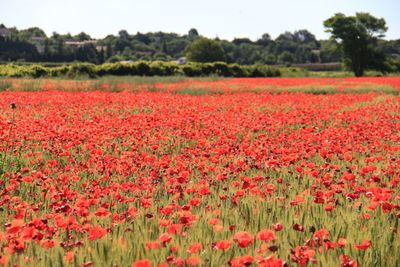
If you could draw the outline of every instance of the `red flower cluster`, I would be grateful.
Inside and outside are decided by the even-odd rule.
[[[34,92],[2,92],[0,100],[0,204],[2,217],[0,231],[0,264],[34,264],[40,260],[42,265],[52,260],[62,260],[85,266],[114,264],[138,266],[191,266],[216,265],[247,266],[251,264],[262,266],[286,266],[288,262],[301,266],[336,257],[336,264],[353,267],[367,259],[356,258],[358,250],[370,250],[396,239],[400,194],[400,103],[399,98],[376,93],[323,95],[281,93],[277,94],[240,92],[232,94],[191,96],[167,93],[187,84],[156,85],[168,89],[164,92],[144,92],[134,93],[48,91]],[[400,85],[398,78],[340,79],[238,79],[208,83],[221,91],[233,85],[250,88],[263,85],[288,86],[336,84],[370,83]],[[389,264],[394,257],[384,254]],[[16,110],[9,107],[11,101],[16,103]],[[374,256],[386,250],[377,250]],[[382,223],[378,228],[370,225]]]

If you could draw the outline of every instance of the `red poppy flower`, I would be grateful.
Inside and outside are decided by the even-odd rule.
[[[253,243],[254,239],[254,236],[244,231],[240,231],[234,234],[233,240],[237,242],[239,246],[239,247],[244,248],[248,246],[249,244]]]
[[[355,248],[360,250],[364,250],[368,248],[372,247],[372,244],[370,240],[366,239],[360,244],[354,244],[354,246]]]
[[[283,229],[283,225],[280,223],[276,223],[278,224],[272,224],[272,228],[276,231],[279,231]]]
[[[191,256],[186,259],[186,264],[189,266],[196,266],[201,265],[201,259],[195,256]]]
[[[158,239],[159,241],[163,243],[167,243],[171,241],[172,239],[172,238],[168,233],[164,233],[160,235]]]
[[[193,243],[191,244],[190,244],[188,249],[187,252],[190,253],[195,254],[202,250],[202,244],[200,243]]]
[[[264,229],[264,230],[259,231],[257,235],[257,239],[264,241],[274,241],[276,238],[275,239],[275,235],[274,231],[268,229]]]
[[[151,265],[151,261],[147,259],[142,259],[144,260],[135,261],[137,262],[132,263],[132,267],[150,267]]]

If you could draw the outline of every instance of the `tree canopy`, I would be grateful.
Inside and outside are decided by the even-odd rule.
[[[373,69],[384,70],[385,57],[382,52],[376,49],[379,38],[383,37],[387,29],[385,20],[382,18],[378,18],[374,17],[368,13],[358,13],[354,16],[346,16],[342,13],[338,13],[324,21],[324,25],[327,29],[326,31],[332,34],[332,38],[337,44],[342,53],[343,61],[347,67],[351,69],[357,77],[363,76],[366,69]]]
[[[185,50],[186,50],[186,56],[190,61],[199,62],[208,62],[225,61],[224,51],[220,43],[216,41],[206,38],[199,38],[192,43],[187,46]]]
[[[103,38],[94,40],[91,36],[83,32],[76,35],[55,33],[47,36],[44,31],[36,27],[20,30],[14,27],[8,28],[0,23],[1,32],[0,37],[0,62],[24,61],[37,62],[62,62],[85,61],[97,64],[105,62],[133,61],[148,60],[174,61],[181,57],[185,56],[187,46],[199,39],[204,38],[194,27],[185,34],[170,33],[164,32],[130,33],[126,30],[122,29],[114,35],[110,34]],[[313,34],[304,29],[292,32],[285,32],[274,39],[267,33],[263,33],[256,41],[242,36],[235,38],[231,41],[217,38],[212,40],[222,46],[224,56],[226,63],[236,63],[244,65],[261,64],[271,65],[280,64],[290,65],[292,64],[342,62],[341,50],[336,49],[338,44],[342,43],[341,39],[332,37],[328,40],[317,40]],[[392,56],[387,58],[381,53],[375,53],[373,59],[367,65],[383,68],[389,65],[392,71],[400,70],[400,39],[389,41],[378,38],[377,45],[369,45],[375,47],[374,52],[381,50]],[[346,64],[350,61],[345,58]]]

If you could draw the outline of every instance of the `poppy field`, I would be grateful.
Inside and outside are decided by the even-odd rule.
[[[235,79],[216,81],[183,81],[167,83],[137,84],[126,82],[7,79],[0,82],[0,266],[233,266],[344,266],[400,266],[400,240],[399,236],[400,202],[400,77],[380,78],[285,78]]]

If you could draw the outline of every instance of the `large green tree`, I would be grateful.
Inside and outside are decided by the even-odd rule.
[[[225,61],[225,57],[223,48],[219,42],[206,38],[199,38],[187,46],[185,50],[188,60],[196,62],[206,62]]]
[[[382,18],[377,18],[367,13],[358,13],[354,16],[346,16],[340,12],[330,18],[324,21],[324,25],[327,29],[326,31],[332,34],[332,39],[336,41],[342,52],[343,61],[347,67],[351,69],[357,77],[363,76],[366,69],[376,69],[383,70],[385,56],[379,51],[376,48],[379,38],[383,37],[387,29],[385,20]]]

